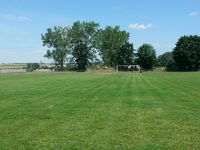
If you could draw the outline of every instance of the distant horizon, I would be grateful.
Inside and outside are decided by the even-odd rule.
[[[139,1],[131,0],[108,0],[110,1],[102,0],[69,1],[61,0],[58,1],[52,0],[50,4],[48,0],[38,1],[40,0],[2,0],[0,7],[0,63],[26,63],[37,62],[52,63],[53,61],[43,57],[46,52],[47,48],[42,46],[41,35],[45,33],[48,28],[52,28],[55,26],[67,26],[72,25],[72,23],[79,20],[82,21],[94,21],[100,24],[102,28],[109,25],[112,26],[120,26],[121,30],[125,30],[130,33],[130,43],[131,41],[134,45],[135,50],[144,43],[148,43],[154,46],[158,55],[159,55],[172,50],[180,37],[186,35],[200,35],[200,1],[196,0],[186,0],[183,2],[180,0],[170,0],[166,1],[154,0],[147,1],[143,0]]]

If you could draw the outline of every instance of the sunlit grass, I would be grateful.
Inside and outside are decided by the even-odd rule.
[[[142,74],[136,73],[93,74],[89,73],[66,73],[62,74],[36,74],[14,75],[0,75],[0,150],[17,149],[119,149],[200,149],[200,73],[144,73]]]

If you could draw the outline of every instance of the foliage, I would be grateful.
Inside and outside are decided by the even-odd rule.
[[[28,63],[26,68],[28,72],[31,72],[40,68],[40,64],[38,63]]]
[[[143,69],[148,69],[146,70],[152,69],[156,62],[156,52],[153,46],[149,44],[144,44],[140,47],[139,48],[137,53],[138,57],[137,62]]]
[[[49,49],[47,50],[47,54],[44,56],[55,61],[55,64],[58,68],[58,70],[63,70],[64,68],[64,64],[66,60],[67,54],[71,53],[70,52],[69,45],[70,44],[68,34],[68,28],[66,27],[55,27],[52,29],[48,28],[47,31],[48,32],[41,36],[43,37],[42,38],[43,46],[47,46]]]
[[[85,71],[87,68],[88,63],[89,59],[89,55],[90,55],[86,45],[82,43],[79,43],[81,44],[75,46],[72,55],[73,53],[73,55],[76,59],[77,69],[80,71]]]
[[[96,65],[103,65],[111,67],[115,67],[117,65],[126,65],[135,63],[134,60],[135,55],[134,52],[133,44],[129,42],[129,38],[130,34],[128,32],[121,30],[119,26],[112,27],[108,26],[104,29],[100,29],[100,25],[92,21],[88,22],[75,21],[72,26],[66,27],[60,27],[48,28],[46,34],[42,35],[42,39],[43,45],[48,47],[47,54],[44,56],[55,61],[55,68],[59,70],[64,70],[64,62],[76,62],[76,68],[80,71],[85,71],[89,67],[93,67]],[[166,67],[168,71],[169,70],[182,70],[189,71],[196,70],[200,69],[200,36],[184,36],[179,39],[173,52],[167,52],[159,56],[156,63],[156,53],[154,48],[149,44],[144,44],[139,48],[137,53],[138,57],[137,62],[142,68],[146,69],[150,69],[154,66]]]
[[[98,73],[115,73],[116,72],[112,67],[100,66],[96,66],[94,67],[90,67],[86,70],[89,72]]]
[[[176,65],[175,62],[176,61],[173,61],[169,62],[166,66],[166,71],[179,71],[179,70]]]
[[[49,69],[51,67],[48,68],[48,66],[42,66],[39,68],[43,69]]]
[[[180,69],[178,70],[187,71],[194,71],[199,69],[200,67],[200,36],[194,35],[196,36],[184,36],[179,39],[177,43],[173,53],[176,66]]]
[[[173,56],[173,52],[167,52],[163,54],[159,56],[158,55],[157,63],[159,64],[156,64],[160,67],[165,67],[166,69],[166,71],[177,71],[178,70],[175,64],[175,62]]]
[[[167,52],[159,56],[158,57],[157,62],[158,60],[158,66],[165,67],[170,63],[174,61],[173,56],[173,52]]]
[[[99,24],[94,22],[80,22],[78,21],[74,23],[69,31],[69,36],[71,44],[72,52],[73,50],[72,54],[77,64],[77,69],[81,71],[85,71],[90,61],[94,61],[96,58],[96,51],[97,39],[99,31]]]
[[[126,42],[119,50],[117,54],[117,58],[116,61],[118,65],[131,65],[135,62],[133,60],[134,58],[134,51],[133,44],[128,42]]]
[[[109,26],[102,30],[99,39],[99,44],[100,54],[105,64],[105,65],[110,66],[116,66],[118,64],[117,59],[118,55],[120,52],[120,48],[128,42],[129,38],[129,33],[125,31],[121,31],[119,26],[113,27]]]
[[[128,42],[129,38],[129,33],[125,31],[121,31],[119,26],[112,27],[108,26],[104,29],[100,29],[99,24],[94,22],[82,22],[78,21],[73,23],[73,25],[69,27],[55,27],[52,29],[48,28],[46,34],[42,35],[42,39],[43,45],[48,47],[47,53],[45,57],[55,60],[55,68],[60,70],[64,70],[64,65],[65,61],[72,62],[76,62],[76,68],[80,71],[85,71],[88,66],[105,65],[110,67],[114,67],[119,64],[133,64],[134,52],[133,44]],[[71,56],[67,55],[71,53]]]

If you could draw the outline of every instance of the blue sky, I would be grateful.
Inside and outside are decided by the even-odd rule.
[[[127,30],[131,35],[130,41],[133,42],[136,49],[143,43],[150,43],[156,48],[157,54],[161,54],[164,52],[172,50],[179,37],[183,35],[200,34],[200,0],[72,0],[5,0],[0,0],[0,63],[29,62],[51,62],[43,57],[47,48],[42,46],[41,39],[41,34],[46,32],[46,28],[57,26],[55,25],[67,26],[78,20],[83,21],[97,21],[103,28],[107,25],[120,25],[122,30]]]

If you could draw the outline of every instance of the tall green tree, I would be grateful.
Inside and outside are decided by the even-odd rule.
[[[194,71],[200,69],[200,36],[194,35],[195,36],[189,35],[191,36],[184,36],[180,38],[176,44],[176,46],[173,52],[173,54],[176,66],[180,69],[178,70],[189,71]]]
[[[47,52],[45,56],[46,58],[53,59],[55,63],[56,66],[58,66],[59,70],[63,70],[64,68],[64,64],[66,60],[67,55],[70,53],[70,47],[69,49],[70,44],[68,36],[68,28],[66,27],[61,27],[57,26],[59,27],[54,27],[53,29],[49,28],[47,29],[47,33],[46,33],[43,35],[41,35],[42,37],[43,46],[47,46],[48,48]]]
[[[135,54],[134,53],[134,48],[132,43],[126,42],[119,50],[117,54],[117,58],[116,60],[118,65],[130,65],[134,63],[133,59],[134,59]]]
[[[156,52],[153,46],[149,44],[144,44],[140,47],[139,48],[137,53],[138,57],[138,64],[144,69],[152,69],[153,65],[154,66],[156,62]]]
[[[71,41],[72,54],[77,64],[77,69],[83,71],[85,71],[87,67],[89,62],[94,60],[96,58],[97,44],[97,39],[99,32],[99,24],[94,22],[82,22],[78,21],[74,23],[69,31],[70,43]]]
[[[158,66],[165,67],[169,64],[173,62],[174,61],[173,56],[173,52],[167,52],[161,55],[159,55],[157,60],[158,62]]]
[[[81,43],[77,45],[76,45],[73,50],[73,57],[74,57],[77,59],[75,60],[77,64],[77,69],[80,71],[85,71],[87,68],[89,56],[90,56],[89,51],[86,44],[82,43]]]
[[[127,43],[129,39],[129,33],[125,31],[121,31],[119,26],[113,27],[109,26],[102,30],[100,35],[99,38],[99,44],[100,54],[104,63],[108,66],[112,66],[112,67],[117,65],[118,64],[117,59],[117,57],[121,47]]]

